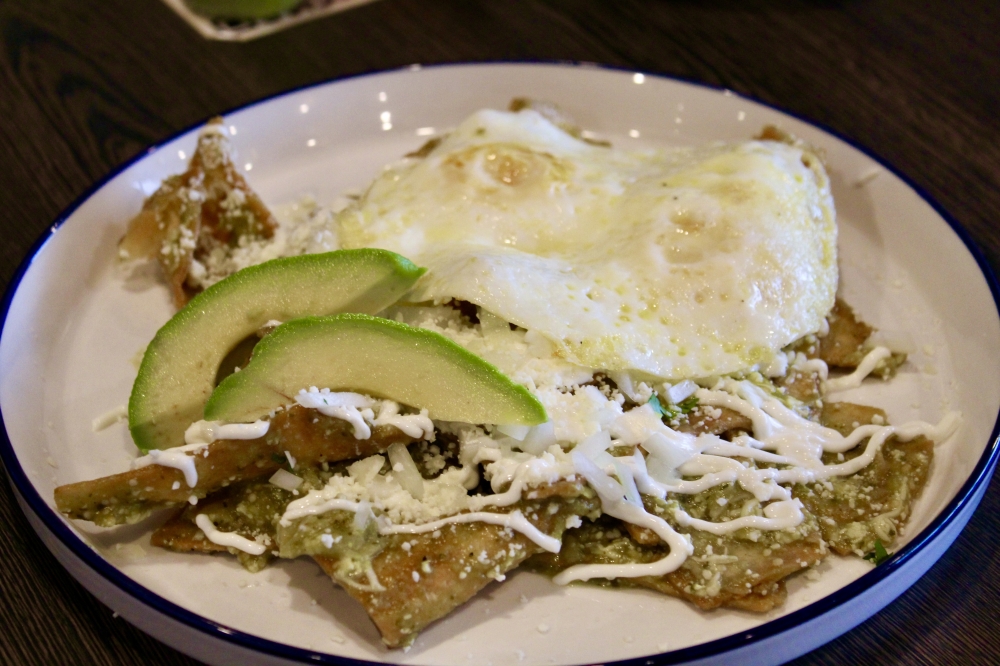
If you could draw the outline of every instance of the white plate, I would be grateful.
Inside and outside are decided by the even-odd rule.
[[[795,578],[785,607],[763,616],[733,611],[699,612],[680,601],[648,592],[577,586],[561,588],[534,574],[517,573],[425,631],[410,652],[387,652],[363,611],[308,561],[282,562],[255,576],[244,572],[231,557],[175,554],[148,546],[148,525],[106,531],[64,520],[51,509],[54,486],[125,470],[135,451],[124,426],[93,434],[90,420],[126,402],[134,375],[131,360],[172,313],[166,289],[151,280],[123,282],[113,267],[116,242],[128,220],[163,177],[182,170],[194,146],[196,129],[167,142],[116,173],[70,210],[21,268],[7,297],[0,353],[0,403],[9,441],[0,451],[28,517],[48,546],[82,583],[131,622],[181,650],[210,663],[344,663],[343,657],[402,664],[569,664],[633,659],[669,652],[656,662],[736,659],[775,664],[814,648],[870,616],[912,584],[953,541],[980,499],[996,460],[997,419],[1000,402],[1000,330],[993,282],[985,263],[961,231],[892,171],[826,131],[731,93],[648,75],[590,67],[506,64],[414,68],[325,84],[281,96],[226,115],[239,160],[253,186],[272,205],[312,194],[321,202],[367,183],[384,164],[421,145],[428,134],[452,127],[478,107],[503,108],[514,95],[555,101],[583,125],[617,143],[691,144],[748,138],[768,123],[778,124],[826,151],[840,219],[842,292],[865,318],[891,334],[908,334],[914,345],[911,361],[891,384],[865,385],[856,397],[886,407],[892,420],[938,420],[947,409],[960,409],[966,418],[959,435],[938,449],[931,478],[895,558],[875,569],[860,559],[829,558],[818,581]]]

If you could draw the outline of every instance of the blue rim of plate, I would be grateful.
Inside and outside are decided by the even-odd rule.
[[[721,656],[777,636],[807,622],[817,619],[890,577],[926,548],[954,522],[974,499],[977,492],[989,482],[1000,455],[1000,416],[999,412],[987,447],[967,480],[953,499],[917,537],[883,563],[851,583],[803,608],[749,630],[704,643],[664,653],[614,662],[606,662],[606,666],[647,666],[675,664]],[[348,666],[374,666],[385,663],[353,659],[291,646],[259,637],[210,620],[171,602],[137,583],[107,562],[77,536],[39,494],[25,473],[14,451],[1,415],[0,457],[13,486],[50,532],[78,558],[109,582],[154,610],[212,638],[265,654],[302,663]],[[866,155],[900,179],[934,210],[960,239],[976,262],[991,291],[995,306],[1000,312],[1000,286],[992,268],[968,232],[922,188],[870,150],[831,128],[776,105],[764,102],[720,86],[663,74],[639,72],[649,77],[687,84],[735,96],[804,122],[833,136]],[[175,133],[125,162],[91,186],[62,212],[32,247],[12,277],[0,305],[0,335],[4,328],[12,301],[24,276],[47,241],[78,208],[106,184],[127,169],[172,141],[203,126],[207,119]],[[415,70],[460,67],[521,66],[565,67],[569,69],[592,69],[634,74],[639,70],[589,62],[532,60],[518,61],[499,61],[420,65],[348,75],[302,86],[275,94],[212,116],[225,116],[307,90],[357,79]]]

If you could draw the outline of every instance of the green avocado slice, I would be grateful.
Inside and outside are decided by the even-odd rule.
[[[420,409],[426,408],[431,419],[480,424],[515,425],[539,425],[548,419],[543,405],[524,387],[515,383],[494,366],[437,333],[385,319],[359,314],[343,314],[334,316],[301,318],[281,325],[259,343],[248,366],[221,382],[205,406],[204,419],[229,422],[251,422],[293,401],[300,390],[318,386],[333,391],[350,390],[392,400]]]
[[[351,312],[376,313],[398,300],[425,271],[398,254],[378,249],[358,249],[277,259],[240,270],[197,295],[159,330],[145,352],[129,401],[129,427],[135,444],[143,451],[183,445],[185,428],[202,417],[205,405],[213,390],[217,369],[229,350],[271,320],[285,321],[304,316]]]

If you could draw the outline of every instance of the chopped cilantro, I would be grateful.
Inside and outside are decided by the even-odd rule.
[[[272,461],[279,464],[283,464],[288,462],[287,458],[283,455],[276,454],[272,453],[271,456]]]
[[[689,413],[697,407],[699,403],[697,397],[692,395],[680,403],[676,404],[671,403],[665,406],[660,401],[658,395],[654,394],[647,403],[661,418],[669,422],[678,418],[678,417]]]
[[[663,417],[667,415],[667,412],[661,404],[657,395],[654,393],[647,403],[658,416]]]
[[[687,414],[694,410],[699,404],[698,398],[692,395],[677,405],[677,406],[683,414]]]
[[[889,559],[891,553],[887,552],[881,541],[877,538],[874,545],[874,551],[864,555],[864,559],[871,561],[876,566]]]

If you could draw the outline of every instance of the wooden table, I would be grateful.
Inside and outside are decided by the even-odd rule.
[[[56,216],[95,181],[150,145],[213,114],[281,91],[335,77],[419,63],[502,60],[564,60],[596,62],[682,77],[729,88],[823,123],[869,149],[905,173],[969,230],[995,267],[1000,260],[1000,4],[936,0],[823,1],[778,3],[759,0],[597,1],[383,0],[249,43],[235,44],[204,41],[157,0],[105,0],[89,3],[60,0],[2,0],[0,8],[0,275],[5,286],[28,250]],[[891,606],[843,637],[798,660],[797,664],[948,664],[995,663],[1000,653],[1000,560],[992,555],[1000,544],[1000,484],[994,481],[967,529],[930,572]],[[191,664],[190,659],[139,632],[94,599],[61,568],[28,526],[7,484],[0,484],[0,554],[0,660],[5,664]]]

